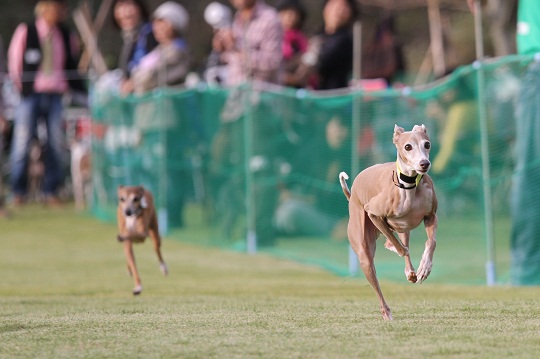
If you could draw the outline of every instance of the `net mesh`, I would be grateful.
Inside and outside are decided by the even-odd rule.
[[[345,170],[352,179],[360,170],[374,163],[395,161],[397,151],[391,141],[395,123],[409,131],[415,124],[425,124],[433,142],[431,176],[435,182],[439,203],[439,226],[432,278],[438,282],[478,284],[486,282],[486,262],[496,267],[497,282],[510,282],[510,273],[520,269],[520,262],[511,266],[510,234],[511,230],[510,196],[512,180],[517,174],[515,159],[516,118],[520,108],[535,105],[522,96],[525,79],[538,71],[538,66],[531,57],[512,56],[463,67],[441,80],[428,86],[379,91],[317,92],[264,86],[255,83],[229,90],[204,87],[185,90],[160,89],[143,97],[120,97],[96,90],[93,97],[93,211],[96,216],[111,221],[115,219],[117,185],[141,184],[151,190],[156,198],[161,229],[172,238],[239,250],[260,251],[323,267],[344,276],[355,270],[346,237],[348,205],[338,181],[338,174]],[[375,261],[379,278],[403,281],[403,260],[380,246]],[[427,237],[422,227],[411,234],[411,259],[418,264]],[[528,81],[526,86],[538,86],[539,82]],[[540,269],[530,278],[540,278]],[[537,186],[529,191],[540,191]]]

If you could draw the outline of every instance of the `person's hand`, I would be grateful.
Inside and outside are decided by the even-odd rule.
[[[218,52],[222,52],[232,50],[234,47],[234,38],[232,32],[232,30],[228,29],[222,29],[217,31],[216,32],[212,40],[212,45],[214,50]]]
[[[124,80],[121,85],[120,90],[121,95],[126,96],[134,91],[134,84],[132,80],[128,79],[129,80]]]

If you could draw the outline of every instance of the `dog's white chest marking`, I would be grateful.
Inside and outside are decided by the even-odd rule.
[[[135,230],[136,216],[132,215],[133,216],[126,216],[125,224],[126,228],[129,232],[133,232]]]

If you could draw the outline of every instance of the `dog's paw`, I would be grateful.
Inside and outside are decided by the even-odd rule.
[[[117,241],[119,242],[123,242],[124,240],[124,239],[121,235],[117,235]]]
[[[168,275],[168,268],[167,266],[164,262],[160,264],[160,270],[163,275],[166,276]]]
[[[134,287],[132,291],[133,295],[139,295],[142,291],[142,285],[138,285]]]
[[[382,307],[381,308],[381,313],[383,317],[384,320],[388,321],[392,321],[393,319],[390,308],[386,305]]]
[[[430,275],[432,268],[432,262],[430,259],[426,258],[422,258],[422,259],[418,268],[417,273],[417,283],[421,283]]]
[[[416,272],[413,270],[411,271],[405,270],[405,274],[408,281],[412,283],[416,283],[418,279],[417,276]]]
[[[395,247],[391,241],[387,240],[386,241],[384,245],[385,248],[393,252],[398,253]]]

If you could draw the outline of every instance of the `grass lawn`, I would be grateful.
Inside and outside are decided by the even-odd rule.
[[[440,285],[433,277],[421,285],[384,281],[381,286],[394,315],[394,322],[384,322],[381,318],[374,292],[364,279],[338,277],[317,268],[294,263],[261,254],[251,256],[183,243],[170,239],[164,240],[163,252],[170,269],[169,278],[162,277],[149,242],[135,248],[145,291],[138,298],[131,295],[132,281],[127,275],[121,246],[115,241],[116,227],[69,210],[46,210],[35,205],[15,212],[12,219],[0,221],[0,358],[424,358],[534,358],[540,351],[540,287],[524,288]]]

